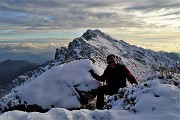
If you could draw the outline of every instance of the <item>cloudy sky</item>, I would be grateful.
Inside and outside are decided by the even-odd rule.
[[[112,36],[117,39],[122,39],[127,42],[131,44],[150,49],[157,51],[163,50],[169,52],[180,52],[180,0],[0,0],[0,48],[10,47],[13,51],[20,52],[26,48],[30,48],[34,52],[48,50],[48,48],[55,48],[61,46],[65,46],[74,38],[79,37],[88,29],[99,29],[104,32]]]

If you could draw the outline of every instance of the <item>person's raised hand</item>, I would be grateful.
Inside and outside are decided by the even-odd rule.
[[[93,74],[94,72],[95,71],[91,69],[90,71],[89,69],[89,73]]]

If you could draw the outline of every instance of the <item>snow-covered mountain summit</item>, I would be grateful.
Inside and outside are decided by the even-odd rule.
[[[53,66],[59,65],[73,60],[84,59],[93,59],[97,62],[94,63],[102,68],[106,68],[106,56],[112,53],[116,55],[118,60],[126,65],[132,72],[139,81],[142,81],[145,77],[148,78],[152,73],[153,75],[154,71],[151,67],[158,66],[175,66],[177,61],[177,59],[172,59],[163,54],[166,54],[164,53],[158,53],[151,50],[149,50],[134,46],[127,43],[122,40],[118,40],[104,33],[99,30],[94,30],[88,29],[82,36],[78,38],[76,38],[71,42],[70,42],[68,48],[64,47],[58,48],[57,47],[55,55],[55,59],[48,62],[44,63],[42,67],[40,67],[34,71],[27,72],[27,73],[18,77],[17,79],[13,80],[12,84],[9,84],[8,89],[11,89],[25,82],[31,81],[33,80]]]
[[[118,60],[122,62],[122,60],[124,64],[128,66],[135,76],[140,80],[144,78],[145,76],[148,77],[148,75],[153,73],[152,66],[164,65],[169,66],[175,66],[176,64],[176,60],[171,59],[167,57],[162,54],[156,52],[131,45],[127,43],[122,40],[117,40],[99,30],[92,30],[88,29],[81,37],[75,39],[69,44],[68,48],[63,48],[65,47],[56,50],[56,54],[55,59],[58,61],[67,61],[77,59],[82,59],[86,58],[87,59],[91,59],[93,58],[96,62],[97,64],[103,68],[105,68],[106,64],[106,56],[110,54],[114,54],[117,56]]]
[[[102,74],[103,70],[106,66],[106,56],[110,54],[115,54],[119,62],[123,62],[132,72],[139,82],[146,80],[155,73],[154,66],[165,66],[170,67],[175,66],[177,61],[169,58],[163,55],[150,50],[148,50],[131,45],[127,43],[122,40],[117,40],[99,30],[87,30],[80,38],[76,38],[71,42],[67,48],[63,47],[56,49],[55,59],[44,64],[44,66],[32,72],[27,73],[14,80],[13,86],[17,86],[12,89],[11,93],[6,96],[0,100],[0,107],[10,109],[14,105],[24,104],[25,103],[29,105],[36,104],[49,109],[53,106],[58,107],[70,108],[71,107],[77,107],[81,104],[78,100],[77,95],[74,89],[75,87],[80,90],[89,90],[97,88],[100,84],[92,78],[88,72],[89,69],[95,69],[97,73]],[[96,61],[93,65],[89,59]],[[21,80],[24,83],[20,83]]]

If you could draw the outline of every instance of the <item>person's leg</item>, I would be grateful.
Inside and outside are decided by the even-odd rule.
[[[98,88],[97,95],[96,108],[99,109],[103,109],[104,103],[104,95],[105,93],[104,92],[105,86],[101,86]]]
[[[96,108],[99,109],[103,109],[104,105],[104,94],[112,95],[116,93],[117,91],[118,93],[118,88],[113,87],[108,85],[103,85],[105,86],[100,86],[98,89],[97,93],[97,97]]]

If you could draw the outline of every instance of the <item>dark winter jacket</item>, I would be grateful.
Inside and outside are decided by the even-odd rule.
[[[104,82],[102,81],[106,81],[107,84],[113,86],[111,87],[121,88],[126,87],[126,79],[128,79],[128,80],[131,84],[136,83],[134,84],[138,84],[138,83],[135,78],[127,68],[125,65],[116,64],[118,65],[114,68],[110,68],[109,65],[105,70],[103,74],[103,75],[100,76],[93,72],[91,74],[96,80]]]

